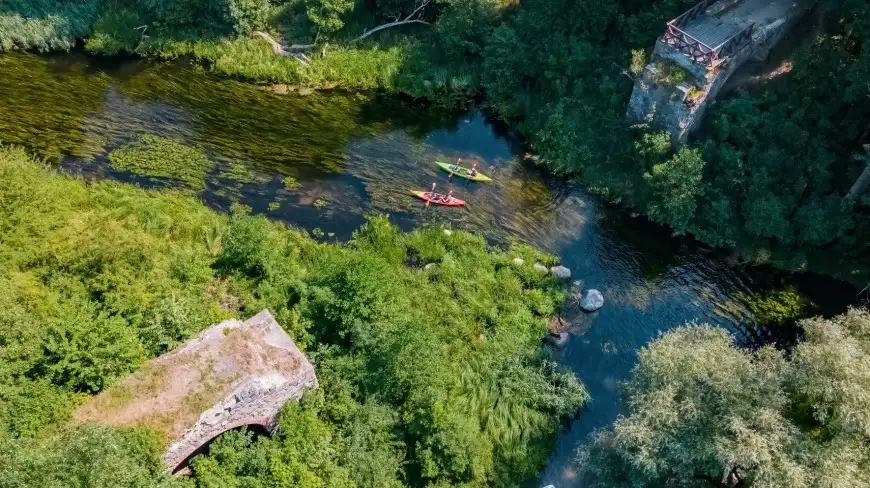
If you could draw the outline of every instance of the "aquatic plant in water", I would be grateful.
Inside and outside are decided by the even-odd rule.
[[[759,324],[766,326],[778,326],[787,325],[810,315],[816,308],[815,304],[803,296],[793,288],[786,288],[756,295],[741,294],[740,299],[745,302]]]
[[[297,179],[291,176],[286,176],[283,180],[284,188],[291,191],[301,188],[301,183]]]
[[[118,169],[161,180],[168,180],[173,183],[179,183],[190,190],[198,191],[204,188],[206,174],[213,164],[199,149],[187,146],[176,140],[150,135],[144,135],[130,143],[109,153],[109,158],[113,166]]]

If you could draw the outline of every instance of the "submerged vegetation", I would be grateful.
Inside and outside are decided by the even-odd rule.
[[[170,485],[219,487],[258,482],[267,486],[333,487],[514,486],[533,475],[546,459],[560,419],[572,416],[589,397],[574,375],[558,369],[539,344],[546,333],[546,319],[564,299],[564,290],[554,279],[513,264],[513,258],[552,263],[554,259],[521,244],[504,251],[488,247],[482,236],[431,228],[403,234],[383,217],[372,218],[347,244],[318,244],[303,232],[236,209],[231,215],[219,215],[184,193],[147,191],[119,183],[101,182],[90,184],[54,173],[20,149],[0,147],[0,398],[0,476],[8,486],[80,486],[102,487]],[[267,307],[314,362],[322,387],[283,409],[278,436],[256,440],[244,433],[227,433],[206,456],[195,460],[189,480],[167,480],[155,456],[161,446],[145,426],[138,430],[66,425],[73,410],[87,398],[209,325],[231,316],[246,317]],[[134,143],[175,148],[164,140]],[[154,157],[136,152],[133,162]],[[412,263],[438,263],[426,270]]]
[[[171,182],[180,183],[195,191],[201,190],[205,184],[205,175],[213,164],[201,151],[174,140],[151,135],[144,135],[122,147],[109,153],[108,158],[116,169]],[[240,177],[238,166],[231,166],[232,176]],[[232,172],[235,167],[236,171]]]

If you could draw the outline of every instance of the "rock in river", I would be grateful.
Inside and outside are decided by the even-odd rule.
[[[568,343],[569,336],[567,332],[561,332],[559,333],[549,333],[546,338],[546,341],[558,348],[564,347]]]
[[[589,289],[584,295],[580,302],[580,305],[582,309],[588,312],[593,312],[601,308],[604,303],[604,299],[602,294],[598,290],[594,289]]]
[[[564,266],[558,265],[560,266],[554,266],[550,268],[550,272],[555,276],[561,279],[570,279],[571,275],[570,269]]]

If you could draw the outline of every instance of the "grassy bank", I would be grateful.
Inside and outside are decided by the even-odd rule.
[[[217,214],[183,193],[147,191],[117,183],[85,183],[54,173],[17,148],[0,149],[0,424],[0,476],[12,486],[141,486],[165,483],[155,457],[161,446],[143,425],[140,430],[117,430],[66,424],[76,405],[207,326],[227,317],[247,317],[267,307],[313,361],[323,387],[283,411],[280,436],[254,442],[238,432],[220,441],[209,456],[194,462],[192,479],[200,486],[233,486],[241,481],[311,487],[516,486],[545,462],[560,418],[573,415],[588,397],[573,375],[559,371],[540,348],[548,316],[565,297],[561,286],[531,269],[533,261],[552,262],[553,258],[521,245],[507,250],[490,249],[480,236],[432,228],[402,234],[384,218],[374,218],[345,245],[319,244],[301,231],[238,211],[231,215]],[[521,255],[529,265],[518,267],[511,260]]]

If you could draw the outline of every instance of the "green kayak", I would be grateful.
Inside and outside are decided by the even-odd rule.
[[[493,180],[479,172],[472,176],[469,175],[469,169],[449,163],[443,162],[436,162],[439,168],[445,172],[452,173],[457,176],[471,180],[471,181],[488,183]]]

